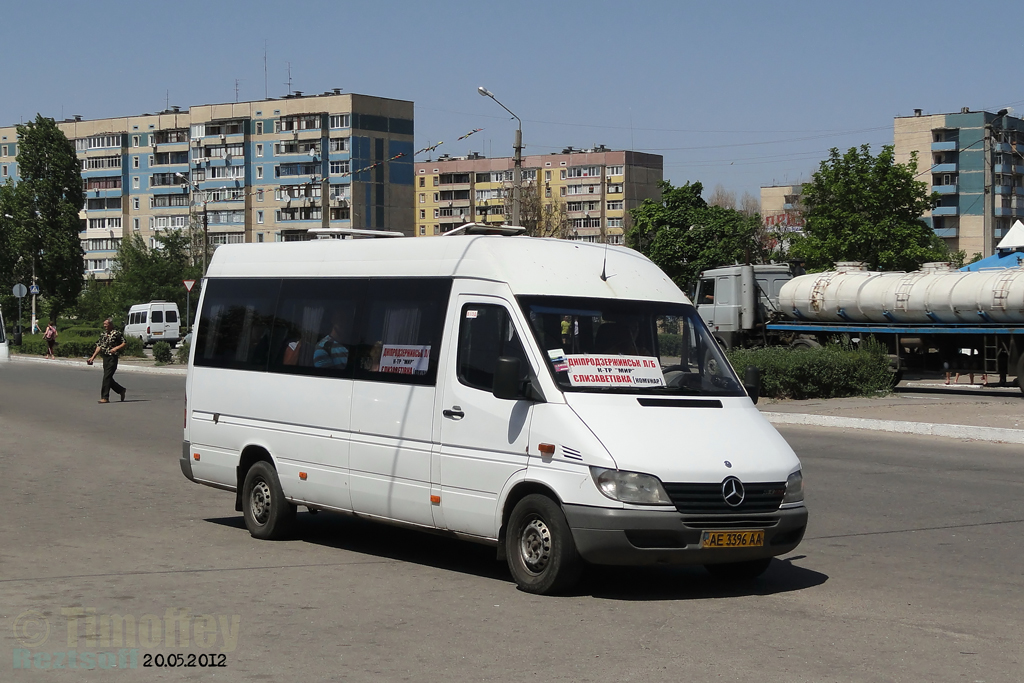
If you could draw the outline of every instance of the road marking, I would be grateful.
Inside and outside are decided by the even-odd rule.
[[[945,424],[843,417],[824,415],[765,412],[763,414],[772,424],[787,424],[817,426],[856,429],[922,435],[939,436],[949,438],[1020,444],[1024,444],[1024,430],[952,424]]]

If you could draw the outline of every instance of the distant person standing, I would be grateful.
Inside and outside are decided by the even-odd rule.
[[[44,333],[44,337],[47,347],[46,359],[55,359],[54,348],[57,341],[57,328],[54,320],[50,320],[49,324]]]
[[[103,329],[94,352],[87,362],[91,366],[96,356],[101,353],[103,354],[103,378],[101,388],[101,398],[98,403],[109,403],[109,395],[111,389],[120,396],[120,400],[124,402],[127,390],[114,380],[113,376],[116,371],[118,363],[118,355],[127,345],[124,337],[120,331],[115,329],[111,319],[107,318],[103,323]]]

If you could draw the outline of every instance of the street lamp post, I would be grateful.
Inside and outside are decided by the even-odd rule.
[[[522,160],[521,119],[497,99],[494,94],[481,85],[477,92],[482,96],[490,97],[511,115],[518,123],[515,139],[514,152],[513,186],[512,225],[519,226],[520,222],[522,176]]]
[[[205,191],[201,190],[190,178],[180,172],[176,172],[175,175],[185,181],[195,193],[201,193],[201,198],[203,213],[203,237],[202,260],[202,273],[204,277],[207,267],[208,237],[208,214],[207,207],[209,199]]]

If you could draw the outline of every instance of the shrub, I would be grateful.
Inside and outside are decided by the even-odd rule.
[[[188,363],[190,344],[186,342],[181,342],[179,345],[175,355],[175,359],[177,363],[186,364]]]
[[[155,360],[160,363],[170,363],[172,360],[171,348],[168,342],[160,341],[153,344],[153,355]]]
[[[127,346],[122,355],[136,357],[145,357],[144,350],[144,344],[139,338],[133,337],[126,337]]]
[[[834,344],[819,348],[797,349],[778,347],[733,350],[728,353],[729,360],[741,376],[747,366],[752,365],[758,368],[761,374],[761,395],[766,397],[800,399],[877,395],[891,390],[893,378],[886,350],[882,345],[868,341],[855,348]]]

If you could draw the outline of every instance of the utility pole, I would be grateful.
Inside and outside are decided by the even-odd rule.
[[[511,115],[517,122],[514,150],[513,189],[512,218],[512,225],[520,226],[522,177],[522,153],[521,120],[517,115],[496,99],[493,93],[480,85],[477,92],[482,96],[490,97]]]

